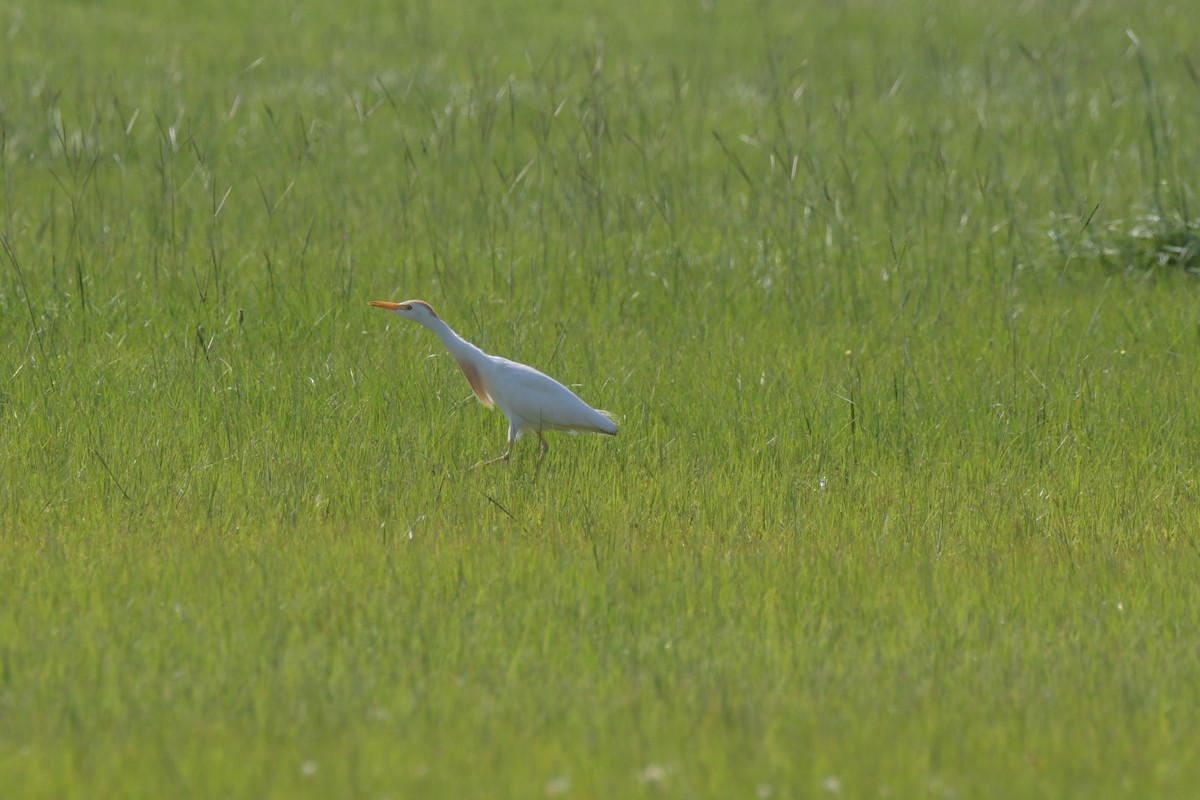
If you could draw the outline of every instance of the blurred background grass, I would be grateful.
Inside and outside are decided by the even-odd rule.
[[[0,233],[0,548],[0,772],[19,795],[119,794],[688,796],[1182,794],[1195,778],[1197,446],[1197,280],[1163,253],[1192,237],[1198,96],[1185,4],[954,4],[504,3],[485,11],[460,3],[49,3],[0,7]],[[509,467],[468,474],[464,468],[503,449],[503,421],[481,409],[431,336],[366,307],[366,300],[422,297],[480,347],[545,369],[622,418],[618,440],[558,438],[540,470],[527,450]]]

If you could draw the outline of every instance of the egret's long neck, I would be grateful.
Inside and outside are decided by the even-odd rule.
[[[456,333],[444,322],[439,318],[421,322],[436,334],[451,354],[457,361],[478,364],[485,356],[482,350],[464,339]]]
[[[489,408],[494,407],[489,380],[489,359],[482,350],[460,337],[447,325],[438,318],[422,320],[423,324],[435,333],[456,360],[478,400]]]

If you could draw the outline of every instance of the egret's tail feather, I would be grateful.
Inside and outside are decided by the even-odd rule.
[[[608,426],[600,429],[602,433],[615,437],[618,431],[617,424],[617,416],[611,412],[604,410],[598,410],[598,413],[607,421]]]

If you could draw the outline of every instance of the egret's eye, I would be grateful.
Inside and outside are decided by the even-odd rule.
[[[411,311],[413,306],[409,305],[404,305],[403,304],[402,309],[406,311]]]

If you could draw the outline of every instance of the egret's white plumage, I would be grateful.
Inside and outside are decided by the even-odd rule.
[[[502,456],[487,463],[508,459],[518,437],[527,432],[536,432],[540,440],[543,457],[548,447],[542,432],[553,430],[575,433],[592,432],[615,436],[618,429],[610,413],[592,408],[561,383],[532,367],[486,353],[460,337],[439,317],[428,303],[418,300],[401,302],[371,301],[370,305],[390,311],[432,330],[459,364],[477,399],[486,406],[498,408],[509,421],[508,448]]]

